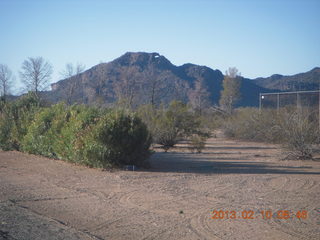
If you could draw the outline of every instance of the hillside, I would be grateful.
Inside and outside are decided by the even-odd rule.
[[[201,66],[189,63],[181,66],[176,66],[163,56],[157,53],[133,52],[128,52],[111,62],[99,64],[78,75],[60,81],[56,83],[52,84],[52,91],[45,93],[46,97],[53,102],[57,102],[63,100],[70,103],[101,104],[111,104],[118,99],[129,99],[132,105],[145,104],[143,103],[165,104],[174,99],[195,103],[196,99],[213,104],[218,104],[222,88],[223,74],[218,70],[214,70],[205,66]],[[249,79],[242,78],[242,88],[241,86],[242,98],[238,106],[257,106],[259,93],[268,91],[269,90],[257,85]]]
[[[291,91],[308,90],[312,90],[319,89],[320,79],[320,68],[318,67],[317,67],[307,72],[297,74],[290,76],[285,76],[277,74],[275,74],[269,77],[265,78],[258,78],[254,79],[254,83],[258,84],[257,85],[268,89],[284,91]]]

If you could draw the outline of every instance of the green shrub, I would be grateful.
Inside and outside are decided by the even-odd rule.
[[[143,106],[138,110],[138,114],[146,124],[152,136],[153,142],[162,146],[166,151],[170,148],[174,146],[179,140],[183,139],[195,134],[202,135],[206,133],[201,126],[201,122],[200,118],[193,113],[189,107],[185,104],[181,102],[177,101],[172,101],[167,108],[161,106],[157,109],[150,105]]]
[[[11,136],[11,132],[13,128],[13,121],[11,121],[8,117],[3,114],[1,114],[0,119],[0,149],[5,150],[11,150],[15,148]]]
[[[285,149],[289,150],[289,155],[286,157],[289,159],[312,159],[313,156],[314,146],[319,143],[319,129],[318,122],[310,120],[310,114],[297,111],[292,113],[285,113],[285,116],[281,122],[281,128],[283,131],[284,140],[283,143]]]
[[[226,136],[240,139],[249,140],[269,142],[277,143],[282,140],[282,134],[279,123],[280,123],[282,116],[278,114],[275,110],[265,110],[261,112],[255,108],[241,108],[236,110],[234,114],[224,120],[222,127]]]
[[[189,147],[191,151],[191,152],[195,152],[196,151],[197,153],[201,153],[202,151],[205,147],[206,137],[197,135],[194,135],[190,137]]]
[[[47,157],[63,159],[71,161],[76,161],[77,153],[74,148],[74,143],[83,130],[89,125],[95,122],[95,119],[99,118],[99,113],[96,109],[83,106],[77,106],[67,107],[65,104],[61,103],[48,108],[45,108],[37,114],[36,114],[32,123],[29,128],[27,133],[23,140],[23,150],[30,153],[42,155]]]
[[[75,105],[70,107],[61,115],[56,118],[53,123],[53,127],[55,130],[57,136],[54,145],[55,153],[57,158],[67,160],[72,162],[76,162],[80,161],[79,156],[79,148],[82,148],[76,144],[78,140],[82,138],[84,134],[87,134],[87,129],[92,125],[97,123],[102,114],[102,112],[95,108],[90,107],[82,105]]]
[[[101,167],[120,166],[126,164],[142,165],[149,155],[150,137],[146,127],[137,116],[114,111],[101,111],[95,108],[77,105],[68,107],[64,104],[59,104],[44,109],[36,114],[22,142],[23,150],[30,153],[42,155],[48,157],[61,159],[93,167]]]
[[[137,117],[131,114],[125,114],[121,112],[114,111],[109,113],[101,118],[96,125],[86,131],[90,134],[85,134],[83,138],[79,138],[78,145],[83,147],[80,151],[82,161],[87,165],[98,167],[116,166],[125,165],[143,165],[149,154],[149,149],[151,141],[150,135],[144,123]]]
[[[39,100],[34,94],[30,93],[26,95],[13,102],[1,102],[0,105],[0,148],[4,150],[20,150],[21,146],[21,141],[26,134],[29,126],[34,117],[35,113],[41,109],[41,104]]]
[[[52,126],[54,121],[62,114],[64,113],[66,108],[64,104],[58,104],[51,107],[43,109],[35,115],[34,119],[28,129],[28,132],[23,139],[22,144],[22,150],[29,153],[41,155],[52,158],[57,157],[54,148],[54,144],[57,140],[58,132],[56,128]]]
[[[173,122],[169,119],[165,117],[161,117],[156,120],[156,126],[153,130],[153,135],[152,135],[154,142],[155,143],[161,145],[165,150],[166,151],[170,148],[177,144],[180,139],[182,138],[182,134],[179,131],[174,125],[174,122]]]
[[[211,132],[215,130],[220,129],[222,124],[224,123],[225,117],[222,113],[218,112],[205,112],[205,113],[200,116],[199,115],[200,124],[201,128],[205,129],[206,132]]]

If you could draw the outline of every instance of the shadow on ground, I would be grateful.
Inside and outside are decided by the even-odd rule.
[[[224,157],[209,158],[204,154],[179,153],[173,152],[166,153],[162,152],[157,152],[150,159],[150,169],[145,171],[158,172],[169,172],[215,174],[293,174],[316,175],[320,175],[320,171],[312,171],[312,167],[306,166],[301,166],[297,167],[293,166],[282,166],[279,164],[267,162],[262,162],[246,161],[245,157],[240,158]]]

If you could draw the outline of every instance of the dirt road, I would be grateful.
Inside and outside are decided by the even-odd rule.
[[[63,162],[15,152],[0,152],[0,239],[42,239],[209,239],[320,239],[320,162],[310,161],[279,161],[280,151],[277,146],[228,140],[221,137],[209,139],[205,152],[200,154],[192,154],[186,151],[186,147],[182,145],[176,150],[168,153],[158,152],[151,157],[151,169],[132,172],[126,171],[118,171],[110,172],[78,166]],[[271,211],[270,219],[263,219],[262,211]],[[220,219],[212,219],[214,210],[220,211]],[[300,209],[308,212],[307,218],[299,213]],[[289,212],[289,219],[284,219]]]

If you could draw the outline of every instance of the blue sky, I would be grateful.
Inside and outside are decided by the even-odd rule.
[[[8,65],[15,74],[18,82],[19,77],[18,72],[23,61],[28,57],[42,56],[54,66],[54,72],[51,82],[57,82],[60,78],[59,74],[67,62],[81,62],[89,68],[101,62],[109,62],[128,51],[158,52],[168,58],[173,64],[178,65],[189,62],[201,65],[205,65],[223,72],[229,67],[237,67],[243,76],[251,78],[262,76],[266,77],[275,73],[287,75],[308,71],[320,64],[320,0],[222,0],[218,1],[188,0],[137,1],[68,0],[0,0],[0,63]],[[19,84],[14,89],[18,93]]]

